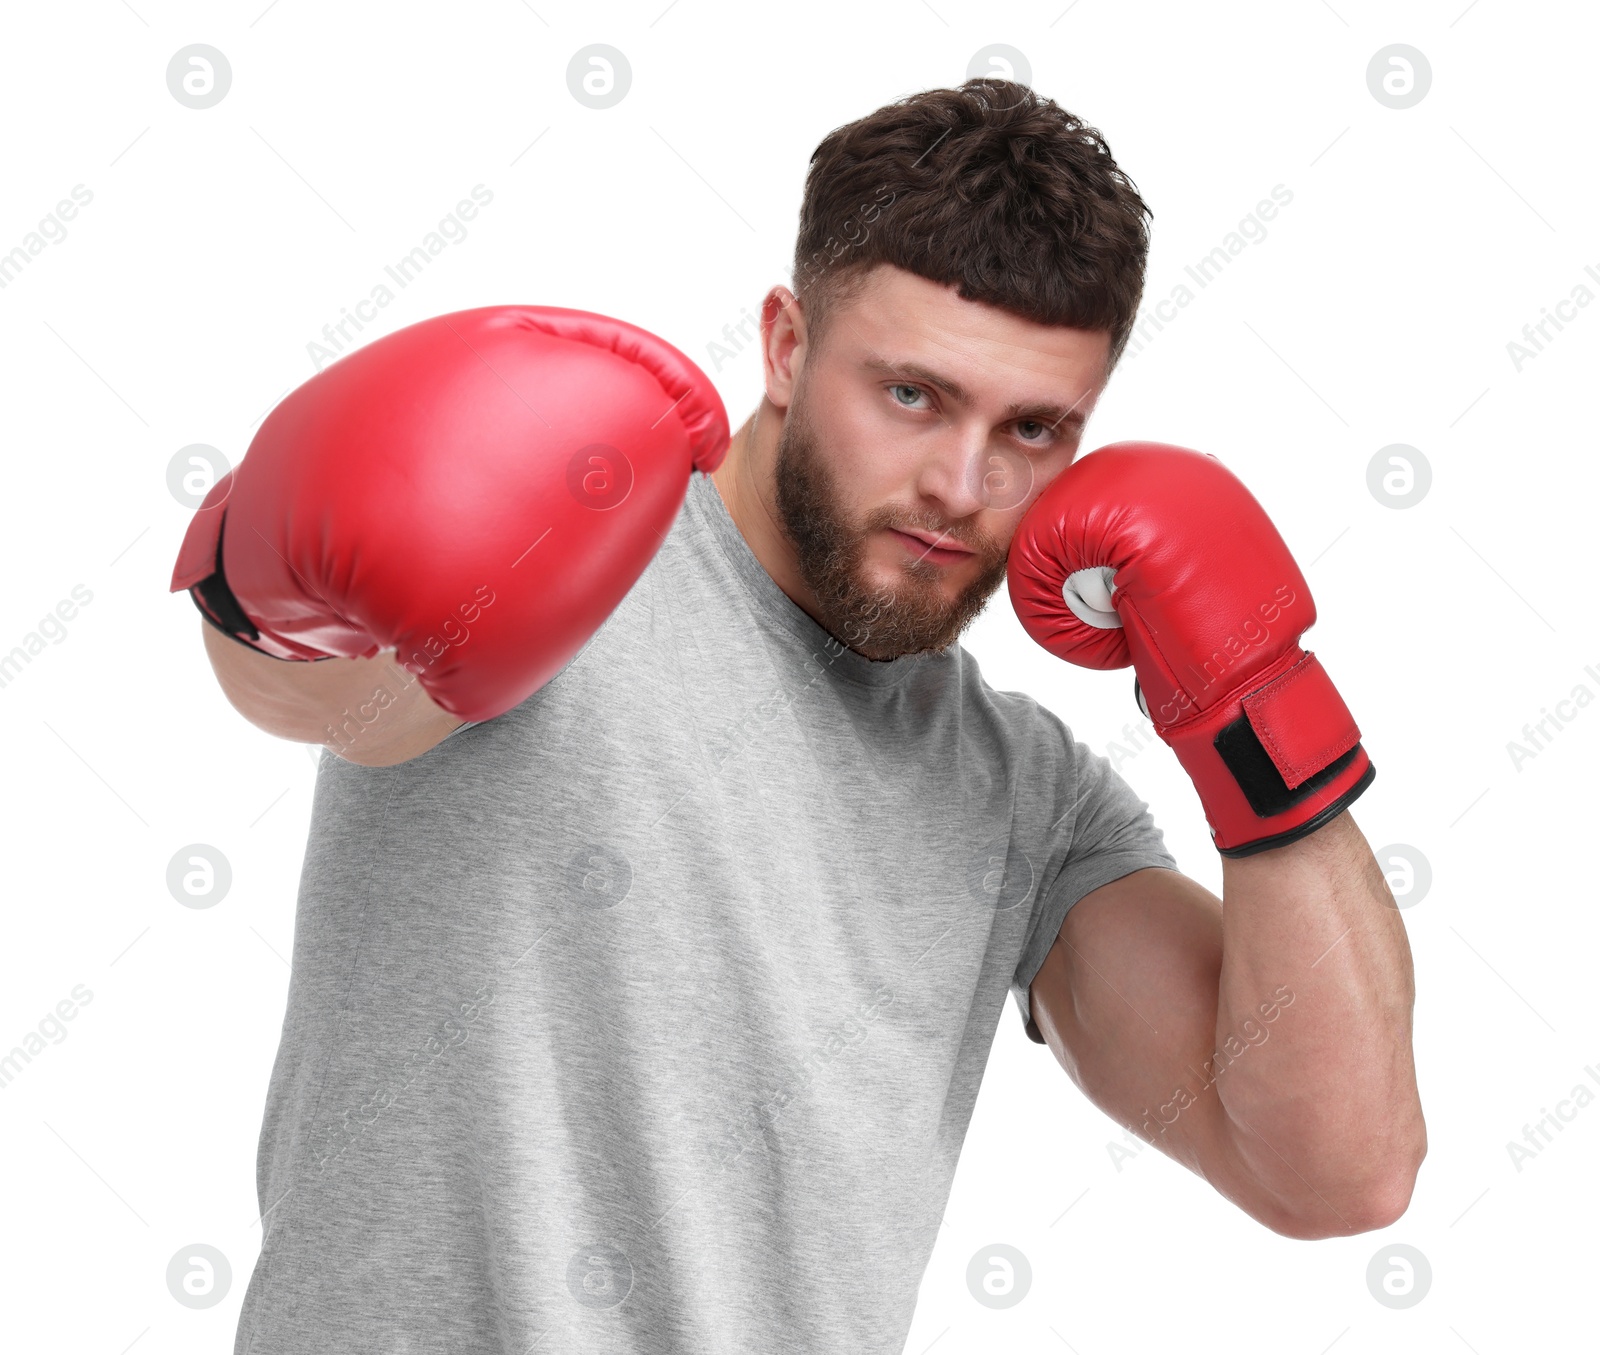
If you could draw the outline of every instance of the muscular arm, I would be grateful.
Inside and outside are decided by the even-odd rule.
[[[392,651],[367,659],[332,658],[311,663],[279,660],[229,638],[205,621],[200,621],[205,647],[220,686],[231,704],[251,723],[275,736],[297,742],[323,744],[348,761],[366,766],[388,766],[422,755],[464,722],[433,703],[413,676],[394,664]]]
[[[1410,1044],[1414,980],[1406,934],[1386,882],[1354,820],[1346,813],[1299,842],[1241,859],[1224,858],[1224,901],[1174,870],[1143,869],[1091,892],[1072,907],[1030,991],[1034,1021],[1070,1077],[1108,1114],[1211,1183],[1219,1192],[1277,1233],[1317,1239],[1384,1227],[1404,1213],[1427,1144]]]

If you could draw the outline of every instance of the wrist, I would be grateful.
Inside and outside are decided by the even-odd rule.
[[[1356,722],[1315,655],[1296,647],[1220,699],[1186,718],[1164,723],[1160,717],[1171,710],[1170,703],[1150,712],[1141,688],[1140,700],[1162,740],[1172,747],[1197,788],[1217,849],[1225,856],[1244,856],[1287,844],[1316,831],[1344,811],[1371,783],[1376,772],[1362,744]]]

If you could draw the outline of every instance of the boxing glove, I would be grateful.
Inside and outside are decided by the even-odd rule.
[[[1212,455],[1163,444],[1127,442],[1106,446],[1072,463],[1031,505],[1013,539],[1008,558],[1008,588],[1016,614],[1035,641],[1062,659],[1097,670],[1133,665],[1138,703],[1195,783],[1216,847],[1225,856],[1240,857],[1285,844],[1314,831],[1350,806],[1375,775],[1354,719],[1319,660],[1298,642],[1317,617],[1310,590],[1288,549],[1265,512],[1243,484]]]
[[[172,591],[187,589],[206,618],[235,639],[284,661],[369,656],[390,648],[440,707],[468,721],[488,720],[520,703],[563,667],[612,612],[664,541],[686,494],[690,472],[715,470],[729,446],[727,416],[713,385],[689,359],[656,336],[621,320],[571,309],[506,305],[463,311],[412,324],[347,355],[294,390],[269,413],[238,466],[217,481],[190,523],[172,574]]]

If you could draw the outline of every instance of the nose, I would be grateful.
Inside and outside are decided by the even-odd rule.
[[[1023,453],[994,442],[983,427],[968,429],[953,423],[921,466],[917,486],[921,496],[936,503],[949,520],[963,519],[983,510],[1005,511],[1025,501],[1032,489],[1032,463]]]
[[[949,521],[967,518],[988,506],[991,495],[987,481],[997,467],[990,466],[991,452],[984,429],[951,424],[931,448],[919,471],[916,487],[922,499],[933,502]]]

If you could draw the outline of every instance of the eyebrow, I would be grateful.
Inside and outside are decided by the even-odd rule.
[[[917,380],[941,390],[957,403],[966,404],[971,402],[970,393],[956,381],[915,362],[892,363],[878,358],[864,359],[864,366],[882,374]],[[1064,424],[1067,428],[1081,431],[1088,417],[1077,405],[1066,407],[1047,401],[1031,403],[1010,403],[1003,412],[1006,419],[1026,418],[1043,422],[1052,427]]]

